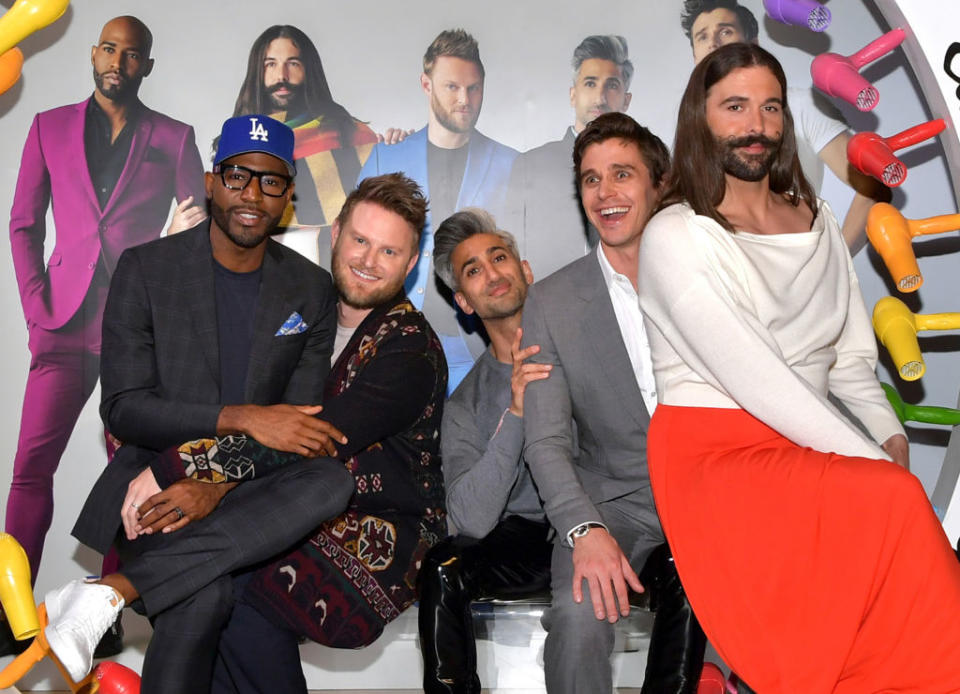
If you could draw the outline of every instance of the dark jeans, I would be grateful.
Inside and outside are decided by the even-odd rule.
[[[537,592],[548,592],[550,584],[550,567],[553,544],[549,539],[550,525],[516,516],[510,516],[503,520],[484,538],[479,540],[462,536],[450,537],[431,549],[424,561],[419,576],[419,632],[424,665],[424,690],[426,694],[479,693],[481,686],[476,671],[476,650],[470,605],[472,601],[483,598],[521,598]]]
[[[221,633],[210,694],[306,694],[307,688],[300,659],[298,634],[275,625],[242,598],[253,572],[247,572],[234,577],[233,586],[237,600],[226,626]]]

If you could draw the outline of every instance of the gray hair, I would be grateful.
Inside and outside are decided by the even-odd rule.
[[[452,265],[452,253],[460,243],[477,234],[491,234],[500,238],[513,256],[519,261],[520,257],[516,242],[512,234],[498,228],[493,216],[484,209],[470,207],[459,211],[450,216],[439,225],[434,236],[434,268],[437,275],[452,291],[459,291],[459,286]]]
[[[575,49],[572,60],[573,74],[573,80],[575,84],[582,63],[589,59],[600,59],[610,61],[617,65],[620,70],[624,83],[624,90],[628,89],[634,72],[634,67],[628,56],[628,46],[625,38],[618,35],[592,35],[585,38]]]

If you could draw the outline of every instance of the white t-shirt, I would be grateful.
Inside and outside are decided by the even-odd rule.
[[[819,157],[819,152],[836,137],[847,130],[847,125],[841,120],[843,116],[828,103],[828,108],[834,112],[829,116],[814,101],[813,88],[788,87],[787,96],[789,107],[794,119],[795,131],[798,149],[798,154],[803,172],[813,188],[815,193],[820,194],[824,176],[824,163]]]

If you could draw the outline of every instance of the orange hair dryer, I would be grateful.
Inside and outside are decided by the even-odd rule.
[[[940,233],[960,229],[960,214],[951,214],[915,220],[906,219],[895,207],[888,203],[881,202],[873,205],[869,213],[866,228],[868,238],[871,244],[881,256],[899,291],[904,292],[915,292],[924,282],[912,246],[912,239],[917,236]]]
[[[944,130],[946,126],[943,119],[937,119],[932,121],[915,126],[888,138],[882,138],[878,134],[870,132],[859,133],[853,136],[848,143],[847,150],[848,161],[862,173],[875,177],[889,187],[901,186],[907,176],[907,167],[894,155],[894,151],[913,145],[935,136]]]
[[[913,381],[922,377],[925,371],[925,366],[917,338],[917,333],[922,330],[951,330],[960,329],[960,313],[915,314],[899,299],[889,296],[880,299],[874,307],[873,316],[873,324],[876,335],[889,352],[902,380]]]
[[[23,54],[19,48],[15,47],[0,55],[0,94],[4,93],[14,85],[20,78],[24,59]]]

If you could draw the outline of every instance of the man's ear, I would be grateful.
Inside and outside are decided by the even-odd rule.
[[[339,219],[336,219],[333,223],[331,227],[331,250],[335,246],[340,233],[340,226]]]
[[[211,172],[205,172],[204,177],[205,188],[206,196],[209,200],[213,197],[213,190],[215,183],[215,177],[219,174],[215,174]]]
[[[569,89],[569,96],[570,106],[575,106],[575,86],[571,86]]]
[[[534,283],[534,276],[531,268],[527,260],[522,260],[521,263],[523,274],[527,284],[530,285]]]
[[[405,275],[408,276],[415,266],[419,258],[419,252],[415,252],[410,259],[407,266]]]
[[[471,315],[474,313],[474,309],[470,306],[462,292],[458,291],[454,293],[454,298],[457,304],[463,312],[467,315]]]
[[[632,92],[625,92],[624,98],[623,113],[626,113],[630,105],[632,98]]]
[[[150,75],[154,66],[154,58],[149,58],[146,62],[146,66],[142,74],[142,77],[146,77]]]
[[[428,95],[430,95],[432,91],[432,85],[431,78],[425,73],[421,73],[420,80],[420,84],[423,91]]]

